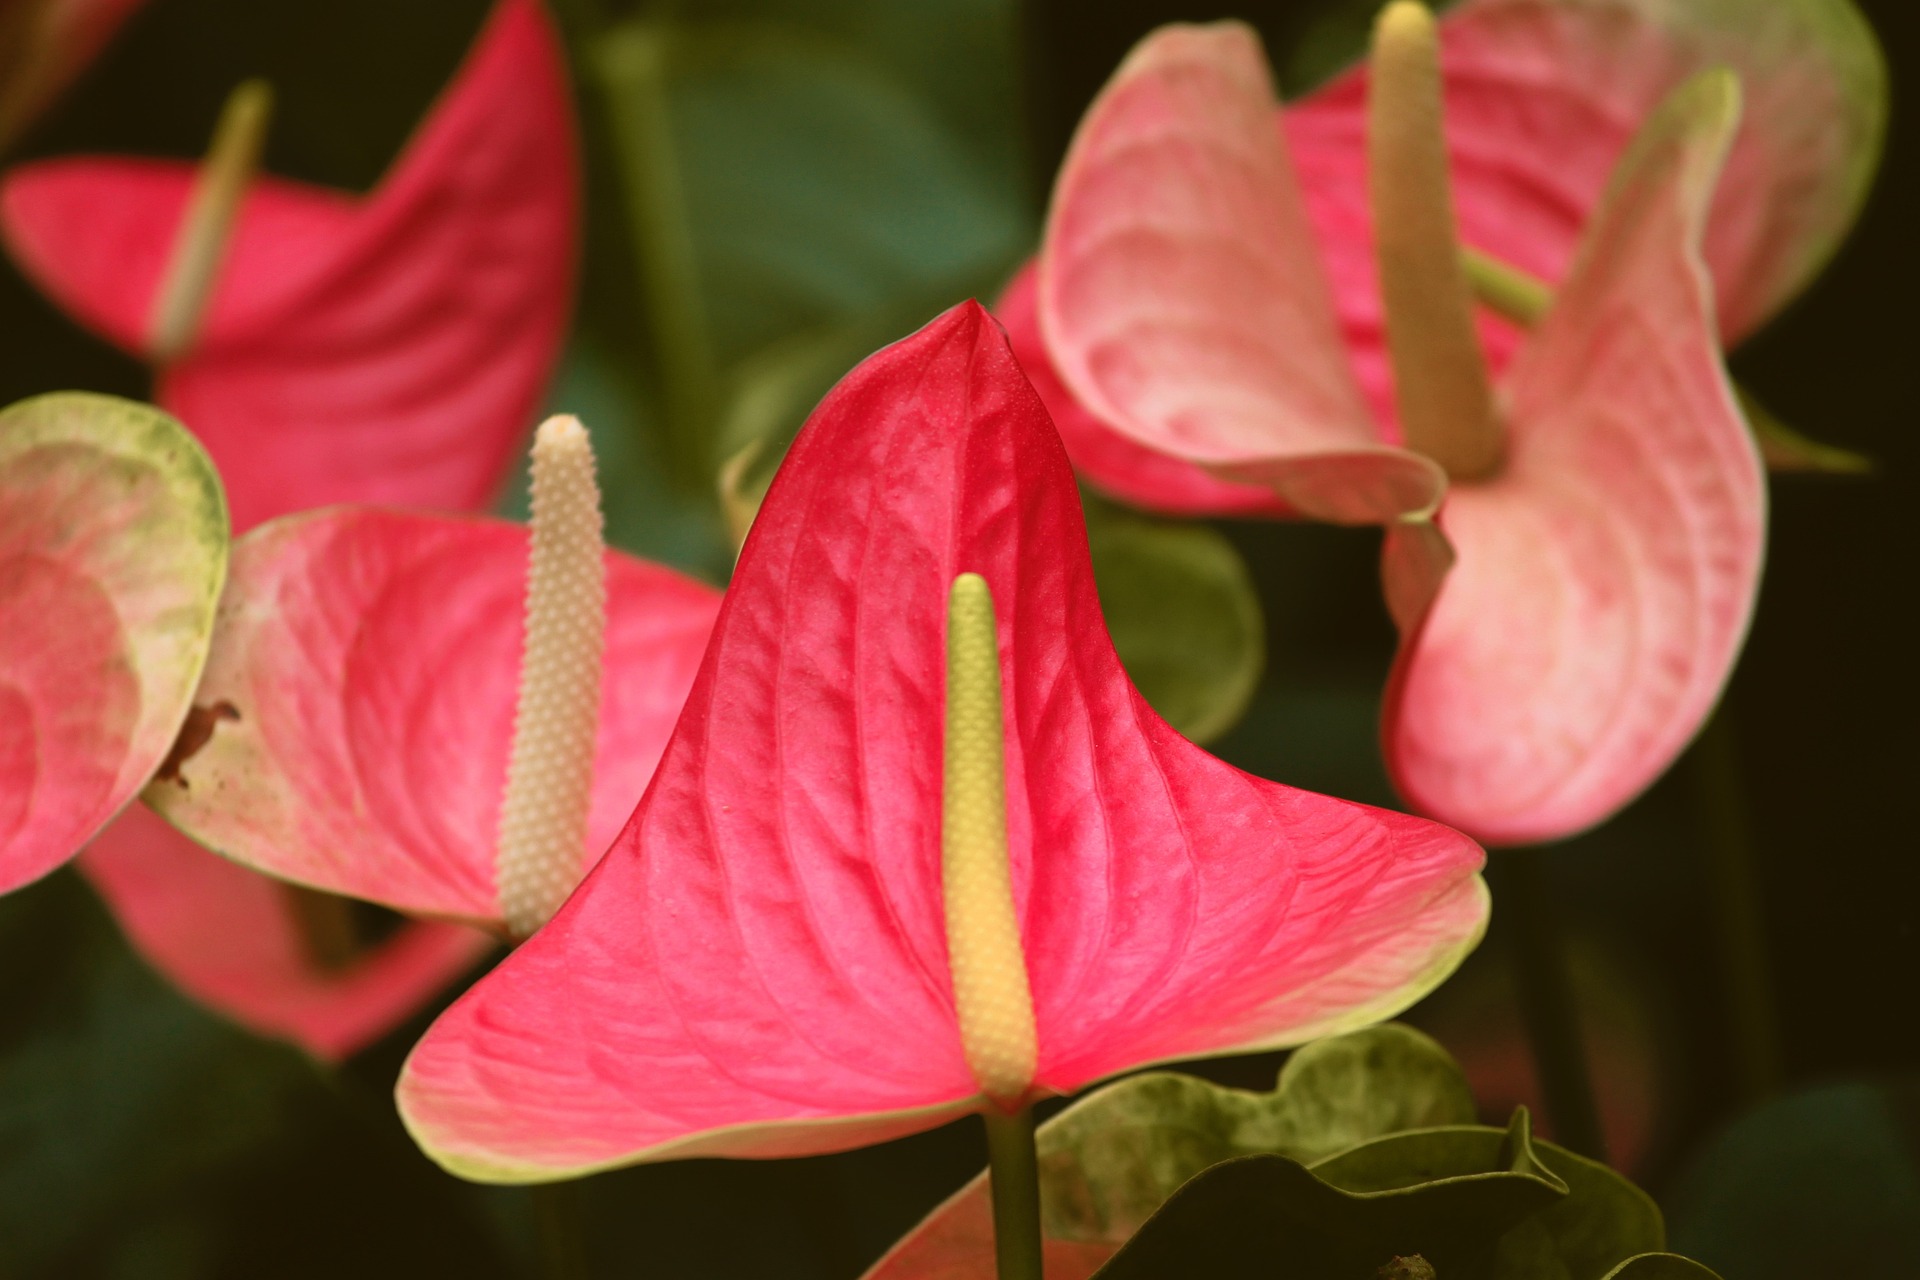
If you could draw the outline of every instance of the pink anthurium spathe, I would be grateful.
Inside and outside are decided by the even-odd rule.
[[[1390,1015],[1438,982],[1481,935],[1486,909],[1479,848],[1445,827],[1252,779],[1171,732],[1128,683],[1101,620],[1073,476],[1059,439],[996,325],[969,303],[863,363],[822,403],[793,446],[749,534],[692,691],[652,783],[614,847],[555,917],[439,1019],[411,1056],[397,1091],[404,1120],[426,1150],[449,1169],[483,1181],[544,1181],[629,1163],[694,1155],[781,1156],[843,1149],[1060,1092],[1145,1062],[1286,1045]]]
[[[559,619],[563,638],[586,639],[599,736],[577,774],[592,781],[567,865],[534,868],[542,882],[516,896],[503,857],[509,745],[518,742],[523,651],[537,666],[541,642],[528,612],[551,485],[536,442],[532,571],[527,529],[496,520],[340,506],[278,518],[239,539],[192,725],[143,799],[181,829],[131,813],[94,843],[80,862],[139,949],[187,992],[255,1029],[291,1039],[324,1058],[349,1054],[392,1027],[470,966],[496,934],[522,936],[542,921],[609,841],[646,783],[690,683],[717,606],[718,592],[664,569],[601,549],[584,429],[568,418],[542,428],[540,442],[560,423],[589,476],[574,497],[573,552],[591,566],[559,581],[578,590],[541,614]],[[366,947],[356,938],[349,898],[368,900],[419,917]],[[535,714],[534,753],[568,773],[568,757]],[[534,807],[551,811],[554,787],[534,787]],[[608,626],[595,625],[603,589]]]
[[[209,164],[67,158],[20,167],[0,187],[0,226],[21,265],[82,321],[158,365],[156,397],[190,418],[224,474],[239,527],[324,502],[355,500],[473,508],[489,500],[506,471],[557,356],[569,314],[577,232],[577,159],[563,52],[537,0],[499,0],[461,69],[376,191],[362,198],[269,178],[246,182],[265,119],[261,93],[238,93]],[[312,901],[211,855],[164,825],[131,815],[102,836],[81,863],[140,951],[184,990],[257,1030],[287,1037],[328,1058],[356,1050],[436,994],[488,945],[483,933],[425,920],[348,957],[319,958],[306,943]],[[217,703],[203,703],[183,749],[234,728]],[[178,313],[183,245],[199,251],[202,295]],[[207,233],[208,189],[224,190],[230,226]]]
[[[1741,642],[1757,585],[1764,534],[1764,487],[1756,452],[1721,366],[1713,287],[1699,250],[1717,178],[1740,115],[1738,87],[1727,73],[1701,73],[1649,114],[1586,223],[1550,314],[1524,341],[1487,342],[1496,320],[1473,325],[1451,209],[1432,21],[1416,5],[1394,4],[1384,14],[1375,63],[1405,70],[1373,77],[1371,123],[1350,140],[1361,173],[1359,251],[1392,266],[1361,279],[1307,229],[1307,207],[1256,38],[1243,27],[1168,28],[1143,41],[1088,113],[1062,173],[1036,278],[1013,291],[1011,323],[1025,356],[1048,361],[1079,435],[1121,438],[1094,459],[1128,467],[1122,491],[1139,500],[1155,485],[1185,509],[1382,520],[1390,529],[1384,568],[1388,599],[1404,636],[1386,706],[1386,754],[1397,785],[1418,808],[1493,843],[1560,838],[1606,818],[1660,774],[1710,710]],[[1393,485],[1389,454],[1425,457],[1443,474],[1432,493]],[[1380,453],[1354,452],[1367,431]]]
[[[202,450],[178,423],[155,409],[103,396],[65,393],[37,397],[0,411],[0,893],[18,887],[61,865],[128,803],[165,760],[185,717],[205,658],[229,552],[226,510],[217,476]]]
[[[507,931],[497,872],[498,836],[521,677],[529,562],[527,529],[503,521],[358,508],[337,508],[280,518],[239,538],[200,700],[233,712],[170,781],[155,782],[147,801],[192,837],[236,861],[296,884],[374,902],[402,912]],[[585,836],[589,865],[612,841],[651,777],[699,664],[720,599],[714,588],[614,551],[605,554],[607,626]]]
[[[268,177],[250,183],[224,243],[210,294],[185,349],[160,352],[167,288],[190,232],[200,168],[192,163],[140,159],[60,158],[18,167],[0,185],[0,229],[23,270],[75,316],[114,342],[158,362],[156,400],[191,424],[222,469],[240,531],[283,512],[343,501],[386,502],[468,510],[493,497],[532,419],[569,322],[578,230],[578,162],[564,55],[538,0],[500,0],[460,70],[379,186],[364,198]]]
[[[1850,0],[1736,0],[1463,0],[1440,17],[1445,133],[1453,199],[1462,243],[1549,284],[1560,282],[1632,136],[1667,94],[1701,70],[1725,66],[1739,74],[1746,106],[1703,232],[1701,251],[1713,274],[1721,337],[1737,342],[1793,299],[1837,248],[1861,208],[1877,165],[1887,114],[1887,74],[1873,34]],[[1325,289],[1349,363],[1385,441],[1401,440],[1384,335],[1366,171],[1367,68],[1364,63],[1277,113],[1291,170],[1287,225],[1311,224],[1320,262],[1290,286],[1310,296]],[[1234,484],[1184,454],[1112,425],[1059,381],[1035,312],[1034,267],[1023,270],[996,309],[1061,429],[1079,472],[1099,487],[1145,508],[1189,514],[1286,513],[1270,488]],[[1486,359],[1496,374],[1511,360],[1524,334],[1499,316],[1483,314],[1477,328]],[[1326,332],[1318,328],[1301,362],[1329,358]]]

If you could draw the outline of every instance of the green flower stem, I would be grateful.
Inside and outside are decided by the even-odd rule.
[[[580,1181],[568,1181],[533,1186],[530,1191],[540,1259],[540,1275],[546,1280],[589,1280],[585,1246],[585,1215]]]
[[[1734,731],[1724,707],[1714,712],[1694,745],[1690,764],[1695,780],[1704,835],[1702,846],[1707,865],[1736,1059],[1735,1072],[1742,1105],[1750,1107],[1777,1092],[1782,1078],[1781,1050],[1766,941],[1764,915]]]
[[[998,1280],[1043,1280],[1043,1259],[1034,1117],[1030,1105],[1011,1115],[991,1106],[984,1114],[989,1150],[989,1164]]]
[[[1507,923],[1509,953],[1516,993],[1541,1086],[1545,1111],[1556,1142],[1592,1159],[1606,1160],[1605,1145],[1585,1048],[1579,1025],[1563,927],[1548,884],[1545,849],[1526,848],[1496,852],[1491,864],[1495,899]]]
[[[625,193],[631,239],[641,273],[644,299],[665,410],[667,450],[676,479],[690,491],[707,492],[712,482],[711,437],[722,403],[722,378],[710,334],[671,120],[667,83],[674,35],[664,22],[635,21],[624,24],[601,39],[595,61]]]

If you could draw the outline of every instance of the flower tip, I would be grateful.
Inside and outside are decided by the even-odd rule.
[[[1739,74],[1731,67],[1717,66],[1698,73],[1693,90],[1701,98],[1701,114],[1719,128],[1730,132],[1739,119],[1743,110],[1744,90]]]
[[[589,447],[589,437],[585,427],[577,416],[566,414],[552,415],[542,422],[536,430],[533,449],[537,453],[564,450],[575,451]]]
[[[1421,53],[1438,50],[1437,24],[1431,10],[1419,0],[1394,0],[1379,13],[1375,23],[1373,36],[1376,52],[1390,49]]]

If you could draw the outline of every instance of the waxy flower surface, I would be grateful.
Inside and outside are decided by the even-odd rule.
[[[28,400],[0,412],[0,892],[17,888],[62,864],[129,802],[164,761],[185,717],[204,660],[227,562],[226,512],[217,476],[201,449],[176,421],[148,407],[102,396],[66,392]]]
[[[364,198],[271,178],[247,181],[266,111],[259,91],[237,93],[208,164],[74,157],[20,166],[0,186],[0,228],[24,269],[87,325],[156,363],[156,398],[188,419],[222,470],[237,527],[328,502],[367,501],[464,508],[485,504],[503,480],[555,362],[570,314],[579,198],[571,102],[559,40],[536,0],[499,0],[454,79],[377,189]],[[277,884],[209,853],[146,813],[132,812],[98,837],[79,862],[144,956],[184,990],[249,1026],[333,1057],[359,1049],[438,991],[488,946],[485,935],[448,922],[416,921],[367,946],[355,940],[347,903]],[[202,698],[182,744],[185,759],[247,726],[218,698]],[[182,262],[198,258],[212,291],[180,313]],[[191,785],[169,770],[148,798]]]
[[[1724,66],[1740,76],[1744,110],[1703,230],[1700,251],[1712,272],[1721,337],[1730,345],[1755,330],[1808,285],[1846,236],[1870,188],[1886,126],[1888,76],[1872,33],[1850,0],[1462,0],[1439,18],[1446,154],[1462,244],[1553,285],[1564,280],[1628,142],[1666,96],[1697,72]],[[1269,100],[1291,168],[1283,226],[1291,234],[1303,212],[1318,265],[1287,285],[1303,308],[1323,308],[1315,293],[1329,295],[1345,359],[1335,359],[1318,322],[1292,361],[1350,365],[1382,442],[1402,441],[1386,347],[1367,180],[1366,133],[1370,71],[1364,63],[1282,110]],[[996,307],[1084,476],[1106,491],[1148,509],[1191,514],[1288,514],[1271,489],[1235,483],[1096,411],[1060,382],[1035,312],[1034,267],[1027,268]],[[1498,375],[1523,343],[1525,333],[1497,315],[1482,313],[1477,331],[1488,365]],[[1157,270],[1148,277],[1163,294],[1183,287]],[[1241,88],[1268,97],[1264,75]]]
[[[186,235],[200,167],[189,163],[143,159],[61,158],[18,167],[0,185],[0,229],[23,270],[80,320],[128,350],[158,361],[155,399],[191,425],[222,469],[240,531],[279,513],[347,500],[472,509],[492,499],[534,414],[570,319],[578,218],[578,165],[564,55],[537,0],[500,0],[457,75],[379,186],[366,198],[267,177],[248,186],[197,335],[181,353],[156,352],[165,283]]]
[[[1438,982],[1479,937],[1487,911],[1477,846],[1431,822],[1301,792],[1240,773],[1174,734],[1128,683],[1102,623],[1072,471],[1043,407],[989,316],[967,303],[862,364],[818,408],[779,472],[745,546],[692,691],[651,786],[618,841],[560,912],[438,1021],[412,1054],[398,1090],[402,1114],[421,1145],[453,1171],[488,1181],[541,1181],[638,1161],[697,1155],[774,1156],[843,1149],[1060,1092],[1145,1062],[1290,1044],[1390,1015]]]
[[[238,712],[180,769],[184,787],[158,783],[146,793],[150,803],[205,845],[276,877],[425,917],[458,920],[507,933],[496,856],[522,666],[528,569],[528,530],[499,520],[340,508],[281,518],[240,538],[200,697]],[[720,599],[716,589],[618,552],[606,554],[605,657],[585,840],[588,866],[612,842],[651,777],[699,664]]]
[[[1440,53],[1417,6],[1392,5],[1381,25],[1371,83],[1342,80],[1276,121],[1277,106],[1256,37],[1238,25],[1164,29],[1140,45],[1089,111],[1063,168],[1037,273],[1015,285],[1006,309],[1019,349],[1082,445],[1079,459],[1095,482],[1162,509],[1312,516],[1389,525],[1385,588],[1404,637],[1387,699],[1385,741],[1394,781],[1416,807],[1493,843],[1558,839],[1606,818],[1662,773],[1710,710],[1739,649],[1759,580],[1766,500],[1759,459],[1720,362],[1719,333],[1747,331],[1803,283],[1844,231],[1863,192],[1880,123],[1871,39],[1844,5],[1782,5],[1748,28],[1672,5],[1483,0],[1446,19]],[[1533,333],[1469,312],[1462,245],[1555,282],[1558,298]],[[1739,133],[1740,90],[1728,72],[1685,73],[1719,55],[1752,68],[1758,123]]]

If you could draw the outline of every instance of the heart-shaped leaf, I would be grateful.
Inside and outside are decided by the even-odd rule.
[[[1621,1260],[1661,1248],[1665,1237],[1658,1211],[1644,1194],[1604,1167],[1532,1138],[1524,1108],[1504,1131],[1474,1125],[1420,1130],[1380,1138],[1308,1166],[1284,1156],[1250,1156],[1216,1165],[1184,1185],[1098,1274],[1104,1280],[1139,1280],[1204,1275],[1211,1280],[1296,1275],[1337,1280],[1372,1280],[1385,1265],[1418,1255],[1449,1280],[1534,1280],[1547,1276],[1600,1280]]]
[[[1387,1024],[1306,1045],[1290,1057],[1273,1092],[1256,1093],[1226,1088],[1181,1073],[1151,1072],[1098,1089],[1040,1126],[1037,1135],[1049,1280],[1077,1280],[1091,1274],[1183,1183],[1220,1160],[1275,1152],[1306,1162],[1400,1130],[1469,1123],[1475,1108],[1459,1068],[1439,1045],[1411,1027]],[[993,1251],[989,1188],[983,1173],[939,1207],[870,1271],[866,1280],[957,1280],[991,1276]]]

